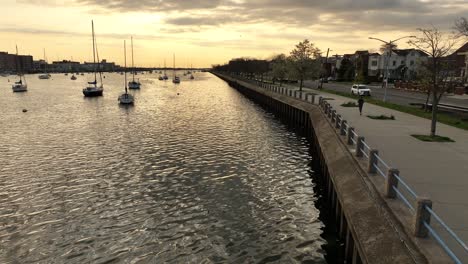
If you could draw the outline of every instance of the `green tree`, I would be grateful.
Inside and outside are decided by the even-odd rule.
[[[419,28],[418,30],[421,34],[421,36],[409,41],[408,43],[413,46],[426,53],[429,57],[427,62],[423,63],[424,70],[426,71],[426,76],[428,76],[430,86],[432,97],[432,116],[430,134],[432,137],[436,135],[436,130],[438,107],[440,100],[443,95],[453,84],[454,77],[453,79],[454,72],[452,68],[454,64],[445,57],[450,54],[455,43],[454,38],[450,36],[447,36],[435,27],[426,29]]]
[[[273,58],[271,62],[272,72],[273,81],[278,80],[281,88],[282,82],[286,77],[288,72],[288,59],[286,55],[284,54],[279,54]]]
[[[305,40],[297,44],[295,48],[291,51],[289,59],[292,73],[299,80],[300,84],[300,91],[302,91],[304,79],[308,77],[317,77],[320,72],[320,61],[317,59],[320,58],[320,50],[312,43],[306,39]]]
[[[341,61],[340,66],[338,70],[338,77],[337,75],[338,81],[350,81],[354,79],[354,74],[355,72],[353,63],[347,58],[343,58]]]

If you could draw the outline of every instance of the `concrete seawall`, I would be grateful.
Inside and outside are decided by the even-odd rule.
[[[260,88],[253,84],[234,79],[220,74],[215,74],[243,94],[279,116],[303,131],[312,142],[314,154],[314,167],[319,169],[321,177],[320,182],[326,190],[327,201],[336,221],[335,222],[339,231],[339,238],[345,243],[343,255],[346,263],[452,263],[440,248],[434,244],[426,241],[417,241],[409,235],[401,222],[395,216],[372,183],[362,165],[345,146],[336,131],[318,106],[307,102]]]

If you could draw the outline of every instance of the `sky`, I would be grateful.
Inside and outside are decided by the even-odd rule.
[[[234,57],[252,57],[266,59],[280,53],[288,54],[297,43],[307,38],[325,53],[330,48],[330,55],[352,53],[357,50],[379,51],[379,41],[367,39],[372,36],[386,40],[417,34],[417,28],[427,28],[433,25],[450,33],[456,18],[468,16],[468,2],[464,0],[329,0],[325,1],[307,0],[91,0],[0,0],[1,11],[0,22],[0,50],[15,54],[15,44],[19,49],[19,53],[33,55],[35,59],[43,59],[43,48],[48,61],[71,59],[79,61],[92,61],[91,20],[94,20],[100,58],[123,64],[123,41],[127,39],[127,51],[130,56],[130,36],[134,37],[134,53],[136,66],[152,67],[163,66],[166,59],[166,66],[172,66],[172,57],[175,53],[177,67],[205,67],[226,62]],[[404,40],[399,42],[399,47],[404,48],[408,47]]]

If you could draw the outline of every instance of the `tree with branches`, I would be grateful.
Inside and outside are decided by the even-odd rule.
[[[286,55],[284,54],[280,54],[275,56],[274,56],[272,60],[271,61],[271,67],[273,79],[273,81],[278,81],[281,88],[282,82],[286,77],[288,72],[288,59]]]
[[[455,41],[452,36],[448,36],[435,27],[430,28],[421,28],[417,29],[421,35],[407,42],[411,45],[425,53],[429,56],[427,61],[422,65],[427,74],[430,93],[432,96],[432,117],[430,131],[430,137],[436,137],[436,130],[438,107],[440,100],[444,94],[453,84],[454,77],[453,79],[454,71],[450,68],[454,66],[447,58],[455,45]]]
[[[320,49],[307,39],[297,44],[294,50],[291,51],[289,59],[292,71],[299,80],[300,83],[299,90],[302,91],[304,79],[307,77],[317,77],[320,72]]]
[[[455,28],[458,33],[459,37],[460,36],[468,37],[468,21],[466,18],[462,17],[455,21]]]

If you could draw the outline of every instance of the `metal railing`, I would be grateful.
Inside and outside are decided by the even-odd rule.
[[[387,182],[389,179],[389,175],[397,181],[391,185],[391,190],[395,194],[393,198],[397,198],[403,202],[413,216],[417,218],[416,209],[414,205],[417,201],[419,197],[413,189],[404,181],[399,173],[391,172],[392,168],[375,152],[370,159],[369,154],[372,149],[363,139],[362,144],[362,148],[359,149],[365,160],[371,162],[370,167],[375,168],[375,173],[383,177]],[[431,224],[430,221],[423,221],[423,227],[427,229],[429,233],[447,254],[455,263],[463,263],[460,259],[468,259],[468,249],[465,243],[458,236],[429,206],[425,205],[422,210],[426,211],[431,216],[429,217],[435,219],[440,226],[440,230],[436,230],[435,224]],[[447,243],[447,239],[442,238],[441,231],[444,231],[447,235],[447,237],[454,241],[460,248],[460,253],[457,254],[452,246],[451,248]],[[333,108],[327,101],[320,97],[319,104],[324,110],[329,111]],[[353,146],[356,146],[359,135],[355,130],[351,130],[351,134],[350,138]],[[349,129],[350,125],[346,123],[347,129]],[[385,170],[390,173],[384,173]],[[463,254],[463,256],[458,255]]]

